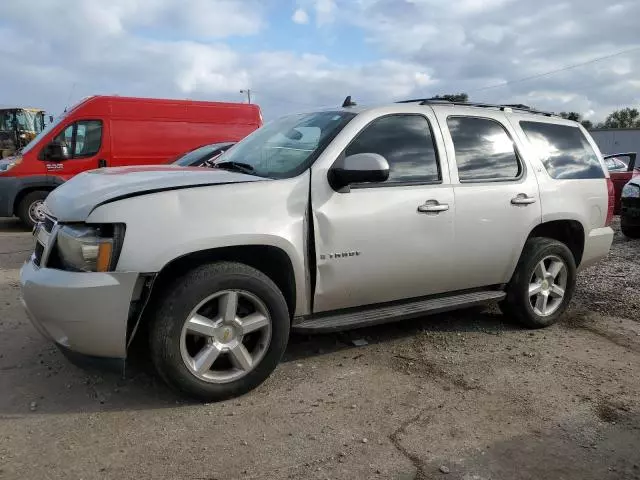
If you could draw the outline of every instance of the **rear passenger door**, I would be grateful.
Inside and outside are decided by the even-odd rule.
[[[424,114],[397,113],[371,119],[358,117],[348,127],[358,129],[353,136],[345,137],[342,144],[331,144],[331,154],[313,166],[311,189],[317,270],[314,301],[314,313],[418,297],[448,291],[453,277],[450,268],[455,206],[445,158],[441,156],[444,149],[433,113],[425,110]],[[352,185],[347,193],[331,190],[327,178],[327,170],[340,155],[351,155],[360,153],[376,153],[385,157],[390,165],[390,174],[387,182]]]
[[[499,113],[487,112],[477,116],[466,114],[453,115],[444,110],[438,110],[438,119],[442,127],[448,154],[456,206],[455,225],[455,241],[452,245],[455,261],[451,266],[457,273],[455,289],[464,289],[501,284],[509,281],[528,235],[541,218],[541,209],[537,181],[533,171],[528,167],[514,140],[515,136],[509,123]]]

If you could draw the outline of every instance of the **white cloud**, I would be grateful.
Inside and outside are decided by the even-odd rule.
[[[338,8],[336,4],[335,0],[315,0],[315,4],[316,22],[318,26],[325,25],[331,23],[335,20],[335,15]]]
[[[307,13],[304,9],[300,8],[298,8],[294,13],[292,17],[292,21],[295,23],[300,24],[307,24],[309,21],[309,17]]]
[[[266,50],[260,47],[262,38],[257,36],[253,52],[236,49],[229,37],[269,34],[266,23],[269,1],[245,0],[38,0],[29,7],[19,0],[0,0],[0,54],[11,70],[0,79],[3,96],[11,102],[41,106],[55,113],[61,112],[74,84],[72,101],[94,93],[241,101],[240,89],[251,88],[267,117],[327,105],[338,105],[346,95],[352,95],[359,104],[418,96],[467,91],[473,100],[530,104],[542,109],[581,111],[597,122],[613,109],[640,103],[640,51],[547,76],[488,89],[482,87],[501,84],[640,45],[636,32],[640,3],[626,0],[603,9],[599,0],[539,0],[534,4],[505,0],[463,0],[455,3],[431,0],[297,0],[293,22],[314,23],[333,34],[345,26],[365,38],[374,60],[363,61],[353,54],[348,61],[340,62],[329,52],[323,54],[321,41],[313,54]],[[74,12],[65,16],[64,29],[57,20],[61,12]]]

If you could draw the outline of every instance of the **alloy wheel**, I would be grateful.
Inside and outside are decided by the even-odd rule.
[[[567,268],[563,260],[559,256],[551,255],[543,258],[536,266],[530,279],[529,286],[528,295],[531,306],[536,315],[543,316],[547,316],[551,315],[558,310],[564,300],[565,292],[567,285]]]
[[[264,356],[271,340],[272,324],[269,313],[263,302],[251,293],[240,290],[224,290],[216,293],[206,298],[192,310],[183,326],[180,342],[180,351],[184,363],[192,374],[199,379],[211,383],[226,383],[237,380],[245,376],[257,366]]]

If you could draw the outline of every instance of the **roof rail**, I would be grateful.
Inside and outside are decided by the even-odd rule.
[[[414,99],[397,101],[396,103],[419,103],[420,105],[439,104],[453,105],[477,107],[488,108],[496,108],[503,111],[508,109],[524,111],[528,113],[538,114],[548,116],[557,116],[555,113],[537,110],[523,104],[494,104],[470,102],[452,101],[444,99],[427,98],[425,99]]]

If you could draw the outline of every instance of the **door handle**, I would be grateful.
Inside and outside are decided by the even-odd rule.
[[[104,159],[99,159],[98,162],[98,168],[102,168],[107,167],[107,161]]]
[[[441,204],[436,200],[430,200],[421,205],[416,208],[419,213],[432,213],[437,214],[441,212],[449,210],[449,204]]]
[[[523,193],[519,194],[515,197],[511,199],[511,204],[516,205],[529,205],[534,203],[537,201],[536,198],[530,197]]]

